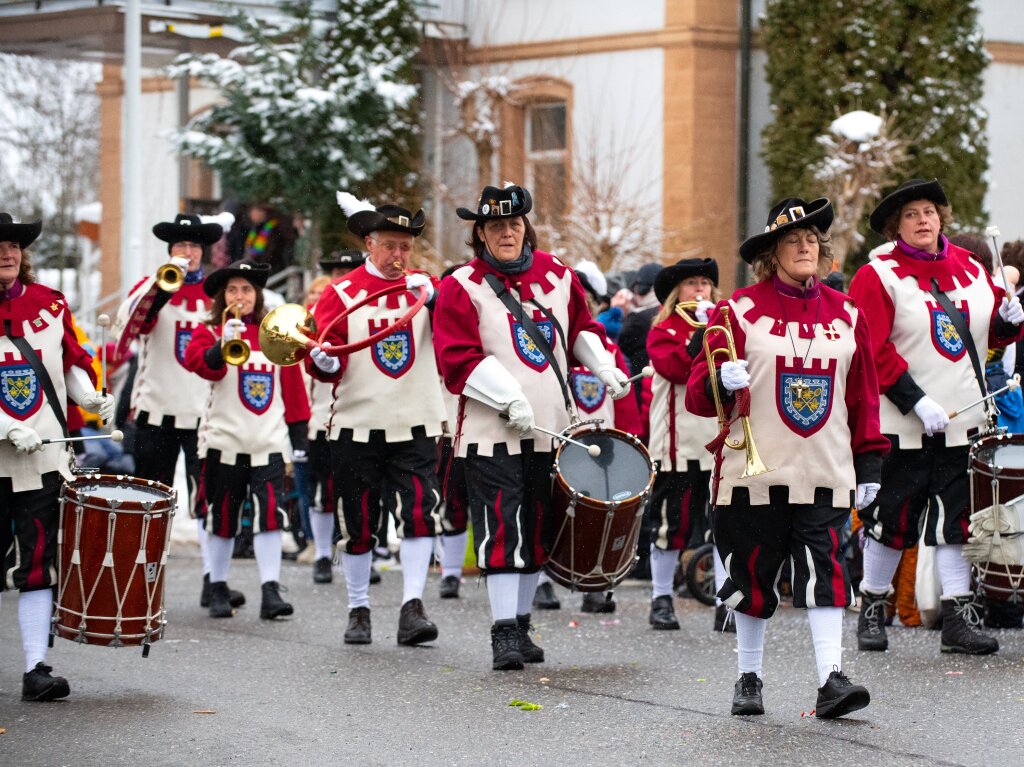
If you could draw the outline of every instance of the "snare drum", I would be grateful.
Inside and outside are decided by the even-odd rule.
[[[58,535],[59,588],[53,626],[53,634],[81,643],[113,646],[142,645],[145,658],[151,643],[160,639],[166,622],[164,606],[164,569],[167,558],[171,523],[176,503],[176,491],[158,482],[120,475],[87,474],[76,477],[62,488],[60,499],[60,529]]]
[[[969,457],[972,509],[969,541],[964,547],[964,555],[974,566],[978,579],[978,594],[999,601],[1024,601],[1024,434],[1001,434],[982,437],[971,446]]]
[[[637,437],[622,431],[591,426],[571,434],[574,439],[588,446],[597,445],[602,449],[599,456],[592,458],[584,448],[565,442],[557,449],[553,469],[553,537],[546,569],[552,579],[562,585],[579,591],[594,592],[611,589],[625,577],[634,563],[644,508],[649,498],[655,474],[648,452]]]

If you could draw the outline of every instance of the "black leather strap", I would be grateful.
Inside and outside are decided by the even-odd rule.
[[[931,292],[941,307],[948,315],[952,324],[963,341],[972,363],[979,388],[983,397],[988,395],[983,369],[980,363],[978,352],[968,327],[962,314],[952,303],[946,294],[939,290],[937,279],[931,278],[932,287]]]
[[[61,427],[64,438],[69,437],[66,418],[62,404],[58,398],[51,379],[39,356],[23,337],[17,337],[12,334],[11,324],[10,320],[5,320],[4,329],[7,336],[23,356],[34,372],[42,387],[48,402]]]
[[[526,315],[523,305],[513,297],[505,284],[492,273],[485,273],[484,279],[514,318],[519,320],[524,330],[545,356],[548,360],[559,382],[567,412],[572,410],[572,401],[565,378],[563,376],[552,348],[544,335],[530,317]],[[549,312],[540,307],[545,316],[549,318],[560,337],[562,332],[560,326]]]

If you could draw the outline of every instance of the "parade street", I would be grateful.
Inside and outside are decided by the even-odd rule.
[[[437,576],[432,574],[424,602],[441,635],[431,647],[400,647],[394,642],[401,594],[401,573],[389,570],[372,590],[373,645],[344,647],[344,586],[338,573],[331,585],[313,586],[309,566],[285,563],[282,577],[295,617],[268,623],[258,618],[257,568],[252,560],[234,560],[230,582],[251,600],[232,620],[213,620],[198,605],[199,559],[177,546],[167,568],[168,633],[143,660],[139,649],[83,646],[58,638],[48,660],[72,685],[69,699],[45,704],[20,702],[22,661],[15,594],[4,594],[0,636],[0,761],[4,767],[143,764],[156,765],[531,765],[678,764],[701,765],[1000,765],[1019,757],[1019,724],[1024,711],[1024,631],[996,631],[1002,650],[992,657],[939,655],[937,632],[891,628],[889,653],[857,653],[854,614],[846,615],[843,665],[852,679],[871,690],[871,706],[844,720],[822,721],[810,716],[816,698],[813,655],[804,613],[784,606],[767,628],[764,670],[766,716],[741,719],[728,714],[736,674],[735,635],[713,635],[711,610],[690,599],[676,601],[682,631],[653,631],[648,626],[648,585],[629,581],[617,594],[619,608],[613,615],[579,613],[579,597],[559,588],[562,610],[533,613],[539,642],[549,661],[518,672],[492,672],[487,593],[476,577],[466,578],[459,601],[437,599]],[[540,705],[539,711],[509,707],[514,699]]]

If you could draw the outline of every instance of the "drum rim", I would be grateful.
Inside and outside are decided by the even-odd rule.
[[[115,475],[111,474],[88,473],[75,475],[71,480],[65,481],[61,488],[60,498],[79,506],[105,511],[114,510],[121,512],[161,513],[169,510],[173,511],[176,506],[177,492],[174,488],[158,481],[122,474]],[[85,484],[118,485],[155,490],[164,495],[150,500],[128,499],[118,502],[115,507],[110,504],[110,499],[92,492],[86,492],[76,489],[76,485]]]
[[[586,422],[593,424],[584,428],[578,428],[574,431],[563,430],[563,434],[569,431],[568,436],[575,438],[579,435],[592,434],[596,432],[602,432],[640,448],[649,468],[648,482],[640,492],[620,500],[605,500],[586,495],[578,490],[565,480],[564,476],[559,470],[559,461],[563,450],[570,443],[562,442],[556,449],[552,469],[556,483],[560,483],[565,489],[572,499],[581,499],[598,505],[602,508],[615,508],[629,504],[649,494],[656,476],[653,462],[647,449],[637,436],[623,430],[601,426],[593,422]]]

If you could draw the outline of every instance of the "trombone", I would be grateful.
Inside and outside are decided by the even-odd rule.
[[[222,338],[221,342],[222,346],[222,353],[226,363],[235,366],[239,366],[245,363],[248,359],[250,355],[250,348],[247,342],[240,338],[224,342],[223,337],[223,329],[227,318],[227,314],[230,310],[234,315],[234,319],[240,319],[242,304],[236,304],[235,305],[226,307],[222,314],[222,322],[221,326]]]
[[[179,290],[183,284],[185,275],[184,270],[172,263],[167,263],[162,265],[157,269],[156,276],[156,287],[165,292],[173,293]]]
[[[710,375],[714,376],[716,369],[715,356],[726,355],[730,361],[736,362],[737,358],[729,314],[729,306],[723,306],[721,310],[722,324],[705,327],[703,342],[703,349],[706,357]],[[773,470],[764,465],[759,455],[754,442],[748,416],[740,416],[743,433],[742,439],[731,441],[726,437],[723,444],[727,447],[736,450],[746,450],[746,465],[741,478],[753,477]],[[730,422],[723,405],[717,382],[713,382],[711,387],[720,430],[726,433],[730,427]],[[709,338],[714,331],[724,334],[727,346],[713,349],[709,346]]]

